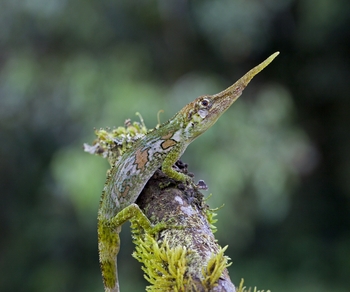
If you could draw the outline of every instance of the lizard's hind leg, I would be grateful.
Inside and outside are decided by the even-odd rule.
[[[119,253],[120,245],[120,241],[119,234],[121,230],[121,226],[128,220],[132,221],[137,224],[147,233],[156,233],[165,228],[164,224],[160,223],[153,226],[149,220],[142,211],[137,204],[131,204],[118,213],[117,215],[110,219],[99,219],[98,224],[98,237],[99,241],[98,245],[99,251],[99,257],[102,274],[106,292],[119,292],[119,285],[117,271],[117,254]]]

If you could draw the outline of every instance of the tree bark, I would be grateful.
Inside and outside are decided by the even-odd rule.
[[[224,251],[217,243],[210,226],[210,210],[197,186],[193,184],[185,184],[177,182],[169,178],[159,169],[149,181],[136,202],[154,226],[160,222],[165,223],[164,229],[153,235],[154,241],[145,243],[145,235],[141,236],[144,239],[140,241],[140,234],[136,222],[132,223],[136,251],[134,255],[143,265],[146,278],[153,284],[146,289],[149,291],[236,291],[234,286],[229,277],[227,269],[229,258],[223,255]],[[179,171],[188,175],[186,165],[178,161],[176,165]],[[159,260],[151,264],[158,254]],[[161,257],[159,254],[159,248],[163,248]],[[168,279],[166,283],[161,281]]]

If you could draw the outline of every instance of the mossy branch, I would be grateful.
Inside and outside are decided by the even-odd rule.
[[[221,248],[216,241],[211,228],[211,221],[210,211],[202,195],[194,185],[184,185],[169,179],[159,169],[148,183],[136,202],[154,225],[162,222],[165,226],[162,231],[152,234],[145,233],[135,219],[132,223],[133,237],[136,245],[136,250],[133,255],[136,259],[142,263],[146,279],[152,284],[147,287],[147,291],[236,291],[228,275],[229,258],[223,254],[227,247]],[[186,166],[178,162],[178,171],[187,172]]]
[[[230,265],[228,257],[224,255],[227,246],[223,248],[219,246],[213,234],[217,230],[214,225],[216,213],[208,207],[199,189],[205,187],[205,183],[201,182],[197,187],[192,184],[185,185],[168,178],[161,170],[157,170],[147,184],[136,202],[146,216],[155,227],[146,231],[137,216],[131,219],[132,234],[136,247],[133,256],[143,264],[142,268],[145,273],[145,278],[151,285],[146,288],[147,291],[236,291],[230,279],[226,268]],[[108,159],[111,165],[138,139],[148,131],[139,113],[140,122],[126,121],[124,127],[101,129],[95,131],[97,138],[92,145],[84,144],[84,150],[91,154],[96,154]],[[187,175],[187,165],[177,161],[177,171]],[[243,287],[243,278],[236,292],[251,292]],[[254,292],[259,292],[255,287]]]

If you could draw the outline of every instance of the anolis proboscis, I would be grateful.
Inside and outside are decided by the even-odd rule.
[[[176,115],[167,122],[146,133],[138,139],[116,159],[108,173],[102,196],[98,213],[98,241],[99,257],[104,284],[106,292],[118,292],[119,288],[116,259],[120,246],[119,234],[121,230],[121,225],[128,220],[136,218],[137,222],[146,230],[154,228],[135,202],[147,182],[159,167],[169,177],[178,181],[191,183],[191,178],[171,168],[181,156],[189,144],[213,125],[218,119],[237,99],[253,77],[266,67],[280,52],[276,52],[260,64],[249,71],[234,84],[218,94],[200,96],[180,110]]]

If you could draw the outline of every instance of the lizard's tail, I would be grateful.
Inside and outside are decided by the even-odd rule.
[[[104,226],[103,221],[99,221],[98,228],[98,234],[99,242],[98,246],[99,250],[99,258],[102,275],[105,288],[105,292],[119,292],[119,285],[117,271],[117,255],[119,251],[120,243],[119,234],[113,230],[111,230],[109,226]]]

